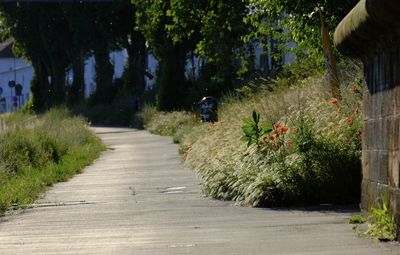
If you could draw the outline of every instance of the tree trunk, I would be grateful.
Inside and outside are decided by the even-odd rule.
[[[95,80],[96,82],[95,102],[101,104],[107,104],[111,103],[114,95],[113,83],[114,67],[110,62],[109,51],[106,47],[99,47],[94,50],[96,76]]]
[[[135,37],[136,41],[134,45],[135,47],[135,53],[133,56],[133,62],[132,60],[134,74],[133,78],[134,90],[135,94],[140,97],[143,95],[145,87],[145,78],[144,78],[146,66],[145,67],[146,61],[145,62],[146,54],[146,49],[145,40],[143,36],[142,35],[138,35],[136,36]]]
[[[136,33],[132,35],[133,39],[133,43],[126,42],[126,47],[128,54],[128,64],[127,69],[125,75],[126,75],[124,83],[124,90],[130,93],[134,94],[135,105],[137,109],[141,108],[143,102],[142,98],[145,90],[145,77],[144,79],[146,68],[146,58],[147,56],[145,40],[142,34]]]
[[[57,106],[62,105],[65,101],[65,80],[66,76],[65,67],[59,63],[55,62],[54,62],[52,66],[51,85],[51,106]]]
[[[32,107],[35,112],[42,112],[48,110],[50,104],[50,100],[49,87],[50,89],[48,78],[48,73],[45,64],[41,61],[31,61],[35,71],[33,80],[31,82],[32,103]]]
[[[186,56],[187,52],[186,48],[182,44],[178,44],[172,45],[165,49],[163,56],[159,64],[159,78],[158,83],[159,85],[159,89],[157,97],[159,110],[166,111],[178,110],[183,108],[183,91],[185,87],[185,74]]]
[[[80,50],[79,54],[76,55],[74,59],[72,64],[73,78],[73,83],[68,95],[69,99],[68,100],[70,105],[78,103],[83,101],[85,97],[85,83],[84,76],[85,70],[84,55],[83,50]]]
[[[319,11],[321,26],[321,32],[323,49],[326,61],[325,60],[328,70],[328,78],[330,85],[332,96],[335,98],[340,99],[342,98],[341,94],[339,77],[338,76],[336,61],[331,44],[331,41],[328,30],[325,24],[324,18],[322,12],[322,11],[319,7]]]

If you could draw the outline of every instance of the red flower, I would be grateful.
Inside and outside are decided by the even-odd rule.
[[[330,101],[331,104],[336,105],[338,101],[336,100],[338,99],[334,98]]]
[[[279,129],[280,125],[279,123],[276,123],[274,126],[275,129]]]
[[[288,128],[284,126],[281,126],[280,131],[281,134],[286,133],[288,130]]]
[[[345,121],[349,124],[352,124],[353,122],[354,121],[350,118],[349,118]]]

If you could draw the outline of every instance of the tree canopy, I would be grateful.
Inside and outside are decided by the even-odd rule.
[[[325,21],[331,31],[355,4],[354,1],[346,0],[339,3],[333,0],[301,1],[289,0],[208,0],[204,1],[190,0],[116,0],[108,2],[60,2],[42,3],[28,2],[0,4],[0,32],[2,38],[13,37],[16,41],[14,47],[16,54],[30,60],[35,70],[35,77],[32,83],[33,105],[36,110],[44,110],[52,106],[65,103],[75,104],[84,101],[84,62],[86,58],[93,55],[96,61],[96,92],[93,98],[95,103],[111,104],[118,90],[130,95],[139,103],[145,92],[145,80],[147,51],[150,47],[159,62],[157,74],[157,102],[160,109],[171,110],[186,107],[201,94],[217,96],[237,88],[246,77],[251,77],[254,67],[254,56],[253,47],[255,42],[263,46],[265,53],[274,58],[280,58],[289,50],[305,56],[298,59],[320,64],[322,60],[319,24],[319,18],[313,15],[317,6],[324,9]],[[128,59],[122,85],[118,85],[113,79],[113,66],[109,58],[109,52],[120,49],[127,49]],[[187,63],[189,58],[201,61],[201,69],[195,79],[189,79],[187,73]],[[67,70],[73,70],[73,84],[65,84],[65,75]],[[296,47],[289,47],[288,42],[296,42]]]

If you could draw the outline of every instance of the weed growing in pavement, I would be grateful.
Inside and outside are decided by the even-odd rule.
[[[353,215],[349,220],[349,224],[362,224],[366,222],[366,220],[364,216],[360,214],[356,214],[358,215]]]
[[[354,215],[349,219],[349,224],[355,225],[352,229],[358,229],[358,225],[366,223],[369,227],[365,230],[359,229],[357,234],[364,236],[370,236],[377,239],[381,241],[394,241],[396,238],[397,226],[394,217],[390,211],[388,202],[387,198],[383,197],[380,201],[376,200],[370,207],[368,212],[366,216],[360,214]]]
[[[369,228],[365,233],[369,235],[382,241],[392,241],[396,239],[397,228],[394,216],[390,211],[388,199],[383,196],[380,202],[376,201],[369,209],[368,215],[367,219]]]

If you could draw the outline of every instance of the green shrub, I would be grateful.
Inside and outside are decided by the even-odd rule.
[[[28,101],[26,102],[25,103],[19,111],[24,114],[34,114],[35,110],[34,112],[33,100],[33,96],[31,95]]]
[[[158,112],[157,108],[154,106],[149,105],[145,105],[141,111],[136,114],[137,119],[140,121],[143,127],[147,127],[148,124],[152,121],[154,117]]]
[[[139,105],[138,106],[139,101],[137,101],[136,96],[131,93],[126,91],[121,88],[113,97],[112,102],[108,104],[104,103],[96,102],[96,97],[92,96],[86,101],[72,106],[72,112],[77,115],[82,115],[86,117],[92,124],[96,125],[119,126],[138,126],[137,120],[135,118]]]
[[[144,127],[152,133],[161,135],[166,136],[172,136],[175,143],[180,143],[183,139],[186,134],[189,133],[192,128],[199,125],[200,122],[191,114],[187,112],[158,112],[155,107],[147,106],[137,115],[142,122]]]
[[[49,157],[43,147],[41,146],[40,141],[33,130],[21,129],[18,128],[17,130],[12,132],[8,132],[4,135],[0,137],[0,160],[4,165],[8,173],[13,175],[18,173],[19,169],[30,166],[35,167],[40,167],[44,165],[50,161]]]

